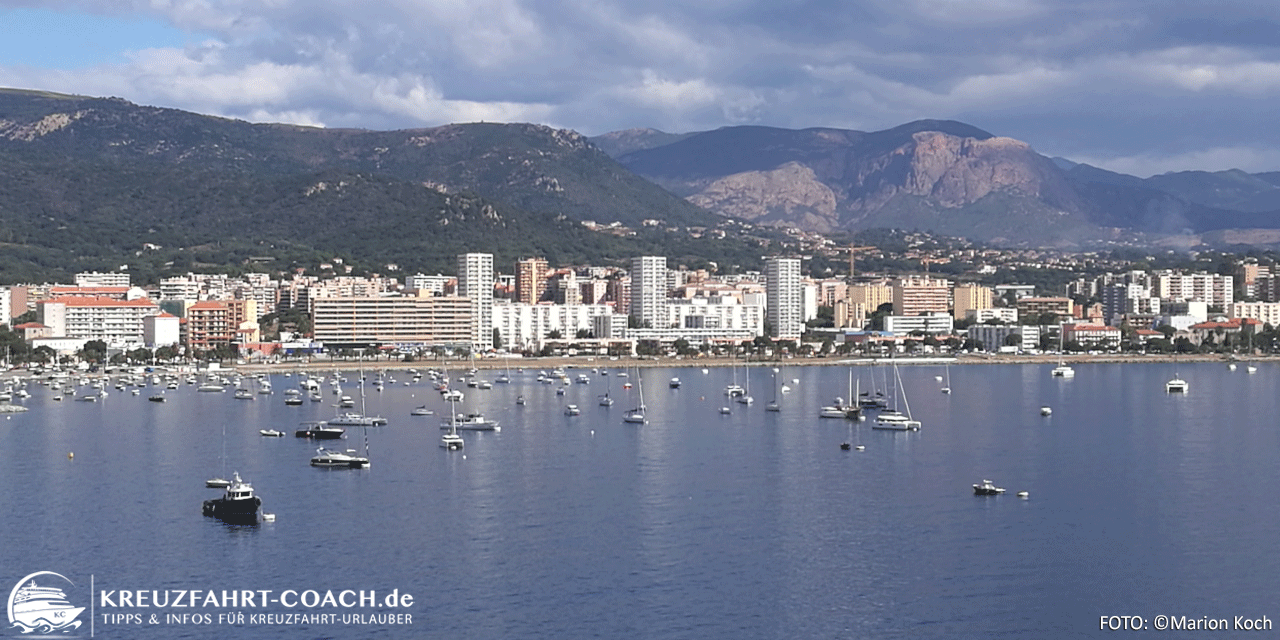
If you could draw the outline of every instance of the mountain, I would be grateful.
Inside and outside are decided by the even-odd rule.
[[[28,271],[62,262],[72,271],[109,259],[112,269],[126,256],[134,268],[150,261],[157,270],[169,263],[215,262],[279,254],[303,261],[322,255],[364,261],[370,268],[393,262],[403,269],[452,270],[453,255],[468,250],[489,250],[505,261],[523,255],[544,255],[557,261],[630,256],[637,241],[678,246],[687,239],[656,238],[670,228],[715,225],[720,219],[628,171],[575,132],[528,124],[462,124],[402,131],[373,131],[259,124],[132,104],[124,100],[0,89],[0,227],[0,268]],[[580,221],[618,222],[637,229],[649,218],[664,223],[631,239],[587,230]]]
[[[1146,234],[1183,234],[1235,228],[1280,228],[1280,176],[1252,175],[1236,172],[1158,176],[1146,180],[1036,153],[1028,144],[955,121],[924,120],[877,132],[819,128],[796,130],[754,126],[731,127],[689,134],[661,145],[662,138],[647,137],[648,146],[618,152],[616,158],[625,166],[691,202],[722,215],[770,225],[826,232],[884,227],[924,230],[1003,244],[1067,247]]]

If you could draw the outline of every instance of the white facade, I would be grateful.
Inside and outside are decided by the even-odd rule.
[[[564,340],[573,340],[579,330],[595,331],[594,317],[607,316],[613,313],[611,305],[561,305],[513,303],[492,305],[492,323],[488,332],[491,338],[493,329],[498,329],[504,348],[516,350],[537,350],[542,348],[550,332],[557,330]]]
[[[1275,327],[1280,326],[1280,302],[1236,302],[1226,306],[1226,315],[1231,318],[1252,318]]]
[[[489,350],[493,348],[492,332],[493,322],[493,286],[494,280],[493,255],[486,253],[468,253],[457,256],[458,270],[458,278],[457,295],[470,299],[472,304],[472,320],[473,324],[472,339],[473,347],[480,350]]]
[[[1168,272],[1159,272],[1155,278],[1156,296],[1163,299],[1180,301],[1191,300],[1203,301],[1213,305],[1225,306],[1234,302],[1233,276],[1213,274],[1179,274]]]
[[[768,257],[765,266],[766,292],[766,304],[769,324],[773,326],[774,338],[788,340],[800,339],[804,329],[804,293],[801,281],[801,262],[799,258]]]
[[[85,287],[107,286],[118,287],[127,287],[131,286],[129,273],[110,273],[88,272],[82,272],[75,274],[74,279],[76,286]]]
[[[884,330],[897,336],[907,335],[916,331],[922,331],[929,334],[940,333],[951,333],[954,328],[954,318],[948,313],[936,313],[927,315],[903,316],[884,316]]]
[[[143,317],[143,326],[144,342],[147,347],[152,349],[167,346],[177,345],[180,341],[180,319],[176,316],[166,313]]]
[[[1011,335],[1016,335],[1020,337],[1018,348],[1025,351],[1037,350],[1039,348],[1041,328],[1035,325],[973,325],[968,330],[968,338],[981,342],[985,351],[995,352],[1005,345],[1005,340]]]
[[[7,327],[12,327],[12,319],[13,315],[12,302],[12,290],[8,287],[0,287],[0,323]]]
[[[682,329],[726,329],[751,331],[753,337],[763,334],[765,310],[762,304],[741,304],[735,296],[707,297],[669,300],[667,305],[668,317],[664,326]]]
[[[646,322],[652,327],[660,328],[666,317],[665,309],[667,296],[667,262],[665,256],[640,256],[632,259],[630,278],[631,282],[630,315],[637,318],[642,324]]]
[[[439,275],[428,275],[419,274],[406,278],[406,289],[425,290],[440,295],[444,294],[446,285],[454,278],[449,276]]]
[[[148,300],[121,301],[98,298],[61,298],[38,303],[38,321],[51,329],[53,337],[70,337],[104,341],[108,346],[134,348],[144,344],[143,318],[160,313],[158,305]]]
[[[979,324],[985,323],[990,320],[997,320],[1004,323],[1016,323],[1018,319],[1018,309],[1013,307],[998,307],[1000,308],[968,309],[965,318]]]

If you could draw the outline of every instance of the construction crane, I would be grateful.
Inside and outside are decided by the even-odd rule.
[[[856,276],[855,260],[857,253],[864,251],[877,250],[878,248],[874,246],[848,246],[850,277]]]

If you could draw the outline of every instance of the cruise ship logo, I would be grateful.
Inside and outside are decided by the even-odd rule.
[[[85,608],[74,606],[68,602],[61,586],[63,582],[75,586],[70,580],[58,573],[42,571],[23,577],[13,588],[8,599],[8,617],[12,628],[18,628],[23,634],[35,632],[42,634],[59,632],[66,633],[78,628],[83,623],[76,619]]]

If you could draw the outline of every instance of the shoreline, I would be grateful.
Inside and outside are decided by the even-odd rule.
[[[413,361],[333,360],[234,365],[222,369],[247,374],[267,374],[322,371],[437,369],[466,370],[473,367],[477,370],[583,368],[720,368],[736,366],[756,367],[831,366],[868,366],[893,362],[907,366],[952,364],[961,365],[1039,364],[1055,365],[1061,362],[1072,364],[1172,364],[1180,362],[1280,362],[1280,355],[1228,356],[1217,354],[1157,354],[1149,355],[1129,354],[1013,355],[989,354],[961,354],[954,356],[945,356],[878,358],[866,356],[795,358],[761,360],[734,358],[703,358],[681,359],[674,358],[589,356],[505,359],[486,358],[473,361],[449,359]]]

